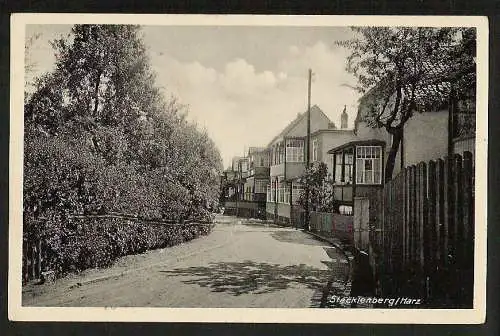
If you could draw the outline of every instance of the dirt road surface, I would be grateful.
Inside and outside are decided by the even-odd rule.
[[[175,247],[152,251],[140,255],[128,256],[120,259],[111,268],[89,270],[77,275],[68,276],[49,284],[26,286],[23,290],[23,306],[132,307],[235,307],[299,308],[318,307],[327,282],[333,283],[333,290],[342,291],[349,272],[348,260],[339,251],[303,232],[290,228],[277,227],[263,222],[254,222],[221,215],[211,234]]]

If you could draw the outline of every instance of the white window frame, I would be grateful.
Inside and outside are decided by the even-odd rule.
[[[333,178],[335,183],[338,184],[342,184],[342,168],[344,163],[343,160],[343,152],[337,152],[333,154],[333,160],[334,174]],[[339,159],[341,160],[337,160],[337,157],[341,158]]]
[[[383,155],[382,150],[382,146],[357,146],[355,154],[356,166],[356,184],[363,185],[377,185],[382,184],[382,161]],[[365,167],[367,162],[371,162],[372,170],[366,170]],[[366,172],[371,172],[371,181],[367,182],[366,177]],[[375,174],[378,172],[378,181],[375,180]],[[378,170],[376,168],[376,160],[378,160]]]
[[[276,186],[276,181],[272,181],[270,184],[270,202],[276,202],[277,193]]]
[[[303,163],[304,161],[304,139],[287,139],[286,144],[286,162],[295,163]]]
[[[318,151],[319,149],[318,143],[318,139],[313,139],[312,144],[312,161],[318,161],[319,159]]]
[[[267,180],[257,179],[255,181],[255,193],[266,193],[266,189],[268,182]]]

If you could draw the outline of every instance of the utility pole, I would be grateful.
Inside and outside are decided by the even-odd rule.
[[[311,131],[310,127],[311,119],[311,83],[312,71],[313,70],[309,69],[308,74],[308,99],[307,120],[306,155],[306,171],[310,166],[310,135]],[[304,230],[308,232],[310,228],[309,225],[310,218],[309,203],[309,196],[310,192],[309,188],[309,184],[307,182],[305,191],[306,195],[305,217]]]

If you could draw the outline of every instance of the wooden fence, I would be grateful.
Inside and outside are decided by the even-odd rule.
[[[45,251],[43,239],[36,237],[31,237],[27,238],[23,238],[22,279],[24,284],[32,280],[42,279],[41,278],[45,270]],[[109,218],[136,221],[149,225],[165,225],[170,226],[181,225],[185,226],[194,225],[213,225],[213,220],[209,221],[205,220],[197,220],[193,219],[189,220],[181,221],[165,219],[166,220],[147,219],[136,215],[130,214],[114,213],[100,214],[80,214],[70,215],[69,218],[94,218],[105,219]]]
[[[335,213],[331,213],[315,212],[314,211],[310,213],[310,226],[311,230],[320,234],[324,236],[331,237],[335,237],[351,242],[353,241],[353,216],[347,215],[343,215]]]
[[[423,299],[429,307],[454,307],[471,308],[473,295],[474,220],[474,178],[472,154],[466,151],[463,156],[457,155],[408,167],[385,186],[384,193],[384,228],[380,259],[378,263],[382,295],[405,295]]]

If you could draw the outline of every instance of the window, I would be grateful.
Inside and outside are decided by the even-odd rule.
[[[382,155],[381,146],[361,146],[356,148],[356,183],[361,184],[380,184],[381,182],[382,161],[381,159]]]
[[[339,213],[343,215],[351,215],[353,214],[353,210],[352,206],[340,205],[339,208]]]
[[[271,158],[272,165],[276,165],[281,164],[284,160],[284,152],[283,148],[282,143],[279,143],[272,148],[271,153],[272,151]]]
[[[335,153],[334,158],[334,179],[335,183],[343,183],[347,184],[352,183],[353,167],[353,149],[348,149],[341,152]]]
[[[304,140],[302,139],[290,139],[292,140],[287,140],[286,145],[286,161],[289,162],[304,162]]]
[[[256,180],[255,183],[255,193],[264,193],[266,192],[267,182],[266,180]]]
[[[318,154],[319,148],[318,143],[318,139],[314,139],[312,143],[312,161],[318,161],[319,159],[319,152]]]
[[[343,182],[348,183],[352,183],[353,163],[353,153],[352,149],[345,152],[344,153],[344,167]]]
[[[286,204],[290,204],[290,189],[288,187],[284,187],[284,203]]]
[[[334,158],[335,165],[334,168],[335,169],[334,174],[335,172],[334,180],[337,184],[338,183],[342,182],[342,175],[343,157],[343,153],[341,152],[337,153],[335,153]]]
[[[241,162],[241,170],[242,172],[246,172],[248,169],[248,164],[246,160],[245,160]]]
[[[270,185],[270,198],[269,196],[270,202],[275,202],[276,200],[277,187],[277,183],[276,181],[272,181]]]
[[[280,203],[284,203],[284,189],[281,182],[278,182],[278,189],[277,187],[278,198],[277,202]]]
[[[279,203],[283,203],[288,204],[290,200],[290,196],[288,188],[286,183],[283,179],[283,177],[280,177],[280,179],[277,183],[277,189],[276,187],[277,195],[277,202]]]

